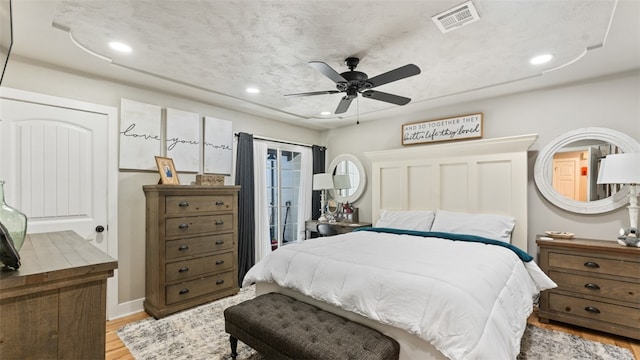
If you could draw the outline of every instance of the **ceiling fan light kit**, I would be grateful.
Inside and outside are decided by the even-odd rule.
[[[345,59],[345,64],[350,70],[340,74],[324,62],[316,61],[311,61],[309,65],[336,83],[336,90],[319,91],[290,94],[284,96],[310,96],[330,94],[345,93],[335,110],[335,114],[343,113],[347,111],[353,99],[357,98],[358,94],[362,94],[363,97],[399,105],[405,105],[411,101],[410,98],[378,91],[370,89],[415,75],[421,74],[418,66],[411,64],[406,65],[371,78],[370,79],[366,73],[355,70],[359,63],[359,58],[353,57],[349,57]]]

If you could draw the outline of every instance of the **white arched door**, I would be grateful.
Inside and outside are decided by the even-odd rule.
[[[8,204],[19,209],[28,216],[28,233],[36,233],[67,230],[72,230],[104,252],[117,260],[117,237],[115,204],[117,204],[117,169],[115,165],[113,145],[109,142],[117,136],[117,123],[116,112],[114,108],[26,92],[2,89],[0,101],[0,179],[5,180],[5,196]],[[117,281],[111,280],[108,289],[109,314],[117,304]]]

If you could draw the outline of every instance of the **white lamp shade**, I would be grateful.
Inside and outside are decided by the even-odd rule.
[[[640,184],[640,153],[625,153],[623,154],[612,154],[601,160],[600,169],[599,168],[597,183],[600,184]]]
[[[335,175],[333,180],[334,184],[334,189],[347,189],[351,188],[350,180],[349,175]]]
[[[320,190],[333,189],[333,179],[331,174],[325,173],[319,173],[313,175],[313,190]]]

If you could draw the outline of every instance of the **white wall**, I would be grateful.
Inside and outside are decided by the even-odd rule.
[[[356,155],[364,164],[370,180],[371,166],[364,154],[368,151],[401,148],[401,124],[478,112],[484,113],[484,129],[483,138],[494,138],[515,135],[536,133],[539,137],[530,150],[529,156],[528,218],[529,252],[536,253],[535,236],[547,230],[554,230],[574,232],[579,237],[614,240],[620,227],[628,224],[628,210],[624,208],[606,214],[580,215],[571,213],[556,207],[544,199],[537,190],[533,178],[533,168],[537,154],[550,140],[567,131],[584,127],[607,127],[626,133],[640,142],[640,72],[636,71],[569,85],[493,98],[433,109],[427,113],[416,114],[402,118],[386,119],[328,131],[325,135],[327,148],[327,165],[337,154],[348,153]],[[360,220],[371,221],[371,187],[369,181],[365,193],[355,204],[360,210]]]
[[[538,151],[553,138],[563,132],[582,127],[596,126],[607,127],[627,133],[640,141],[640,71],[572,85],[499,97],[439,108],[402,118],[388,119],[332,130],[323,133],[224,109],[164,92],[155,91],[89,77],[19,61],[14,58],[3,80],[3,86],[111,106],[119,107],[121,97],[162,106],[186,110],[233,121],[233,132],[242,131],[269,137],[328,146],[327,165],[337,154],[350,153],[361,159],[370,178],[370,165],[363,154],[367,151],[401,148],[401,125],[405,123],[477,112],[484,112],[484,139],[523,134],[536,133],[540,136],[530,151],[529,187],[528,191],[529,253],[535,253],[535,235],[546,230],[571,231],[582,237],[615,239],[618,228],[629,223],[626,208],[600,215],[576,215],[555,207],[540,196],[533,181],[533,166]],[[119,173],[118,213],[119,279],[119,303],[144,298],[144,223],[145,209],[142,185],[157,183],[158,175],[152,172],[128,172]],[[371,220],[371,191],[369,181],[365,193],[355,205],[360,208],[360,217],[363,221]],[[187,183],[194,180],[194,175],[180,175],[181,182]]]
[[[75,99],[119,108],[121,97],[146,103],[188,111],[232,121],[234,132],[245,132],[267,137],[311,144],[320,144],[320,132],[225,109],[185,98],[166,92],[155,91],[89,77],[22,61],[12,58],[4,78],[2,85],[7,87],[61,97]],[[145,199],[142,186],[148,184],[157,184],[159,177],[156,172],[120,171],[118,185],[118,260],[119,282],[118,290],[119,304],[144,298],[145,294]],[[180,174],[180,182],[187,184],[195,180],[195,174]],[[231,179],[227,177],[226,182],[230,183]]]

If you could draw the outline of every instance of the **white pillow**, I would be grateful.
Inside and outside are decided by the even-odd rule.
[[[431,231],[474,235],[502,241],[509,243],[513,229],[515,225],[515,219],[507,216],[487,214],[477,214],[453,212],[437,210]]]
[[[376,222],[375,227],[379,227],[400,229],[422,231],[430,231],[435,215],[433,211],[424,211],[420,210],[416,211],[405,211],[385,210],[381,210],[379,220]]]

